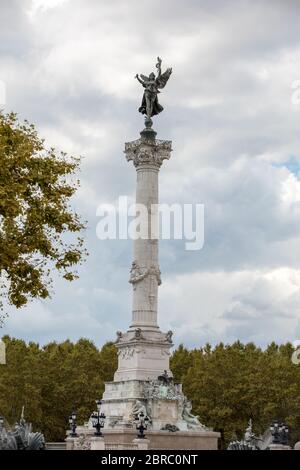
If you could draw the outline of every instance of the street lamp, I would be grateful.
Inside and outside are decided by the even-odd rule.
[[[276,444],[280,442],[279,439],[279,424],[277,420],[274,420],[270,427],[270,431],[273,438],[273,440],[272,442]]]
[[[284,423],[282,423],[282,427],[281,436],[282,444],[284,445],[288,445],[289,437],[289,430],[288,426]]]
[[[142,439],[146,438],[145,437],[144,431],[148,429],[147,428],[149,420],[148,416],[145,416],[143,412],[142,412],[135,416],[136,426],[136,428],[138,431],[137,437]]]
[[[70,436],[73,437],[77,437],[77,435],[76,430],[77,426],[76,422],[77,416],[75,411],[73,411],[71,415],[69,417],[69,422],[71,431]]]
[[[96,400],[97,410],[97,412],[93,412],[91,416],[93,426],[96,430],[94,434],[96,436],[102,436],[101,430],[104,426],[106,417],[104,413],[102,412],[100,412],[101,406],[101,400]]]
[[[270,427],[270,431],[273,439],[272,442],[274,444],[288,445],[288,437],[289,431],[288,427],[285,423],[279,422],[277,421],[279,420],[275,420],[271,425]]]

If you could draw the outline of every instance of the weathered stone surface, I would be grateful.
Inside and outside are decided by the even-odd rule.
[[[180,431],[176,432],[162,431],[155,431],[151,430],[146,432],[146,436],[149,442],[149,450],[169,449],[194,450],[216,450],[218,447],[218,439],[221,435],[219,433],[208,431]],[[136,436],[136,429],[105,429],[104,438],[106,444],[120,444],[131,445]],[[92,437],[93,431],[89,430],[87,435]]]
[[[165,334],[161,333],[157,328],[154,332],[145,329],[141,329],[141,337],[137,339],[133,330],[123,335],[122,341],[119,341],[116,345],[118,349],[118,368],[114,377],[114,381],[131,380],[147,380],[156,379],[159,374],[166,370],[171,374],[169,367],[170,348],[172,347],[172,343],[168,342]]]
[[[103,437],[95,436],[94,436],[90,438],[90,450],[97,450],[95,451],[104,450],[105,448],[105,442]]]
[[[164,160],[170,158],[171,154],[171,141],[147,140],[142,138],[135,141],[125,144],[125,153],[128,161],[133,161],[137,171],[136,198],[136,203],[141,204],[148,209],[148,238],[139,238],[134,241],[134,258],[133,265],[131,269],[130,281],[133,286],[133,294],[132,327],[147,327],[151,326],[157,329],[157,293],[158,287],[161,283],[161,279],[158,258],[158,240],[154,237],[157,226],[157,216],[156,209],[158,202],[158,176],[159,170]]]
[[[191,414],[191,405],[183,393],[181,384],[175,383],[174,384],[170,376],[170,383],[165,383],[159,379],[149,381],[137,380],[127,380],[116,382],[107,382],[106,384],[102,402],[101,409],[107,417],[105,425],[105,430],[110,428],[117,429],[123,429],[135,427],[134,417],[142,411],[149,419],[148,430],[160,430],[167,425],[175,426],[181,431],[195,430],[198,431],[208,431],[208,428],[201,424],[197,417]]]

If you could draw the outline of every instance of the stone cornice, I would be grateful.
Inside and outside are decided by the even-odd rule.
[[[160,348],[169,349],[174,346],[174,344],[166,341],[158,341],[142,339],[140,340],[129,340],[115,343],[116,348],[119,349],[125,348],[132,347],[133,349],[140,346],[148,346],[152,348]]]

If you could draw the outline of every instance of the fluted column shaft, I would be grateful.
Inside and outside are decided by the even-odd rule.
[[[137,172],[136,194],[137,212],[139,218],[139,205],[142,205],[147,211],[147,227],[148,235],[144,238],[138,238],[134,240],[134,258],[131,269],[129,282],[132,282],[133,290],[132,327],[152,327],[157,328],[157,301],[158,287],[161,282],[158,255],[158,240],[153,237],[155,230],[152,224],[156,224],[158,216],[156,212],[158,201],[158,178],[159,170],[164,159],[169,159],[171,150],[171,142],[154,139],[146,139],[142,138],[126,144],[125,149],[126,156],[128,161],[132,160]]]

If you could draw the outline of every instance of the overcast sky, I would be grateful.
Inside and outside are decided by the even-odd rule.
[[[53,297],[49,300],[33,302],[23,310],[13,310],[0,333],[45,343],[51,340],[90,338],[98,345],[115,338],[115,331],[128,328],[131,314],[131,287],[128,280],[132,256],[132,241],[99,241],[96,236],[96,210],[99,203],[114,203],[120,195],[135,196],[135,170],[124,158],[124,142],[136,139],[143,126],[143,118],[137,111],[143,90],[133,77],[137,72],[149,74],[154,69],[156,56],[163,57],[163,67],[173,67],[173,74],[159,98],[165,111],[154,119],[159,138],[173,140],[172,159],[163,165],[160,174],[160,201],[167,203],[203,203],[205,207],[205,244],[201,251],[186,251],[181,241],[163,241],[159,249],[163,284],[159,289],[159,324],[163,330],[174,329],[176,345],[181,342],[190,347],[210,342],[254,341],[262,346],[274,340],[278,342],[300,340],[300,106],[297,88],[300,84],[300,3],[296,0],[277,1],[175,0],[0,0],[0,78],[6,85],[7,95],[5,111],[15,111],[35,124],[49,145],[84,157],[80,177],[82,186],[72,205],[89,221],[85,235],[90,256],[80,271],[80,280],[70,284],[55,277]]]

